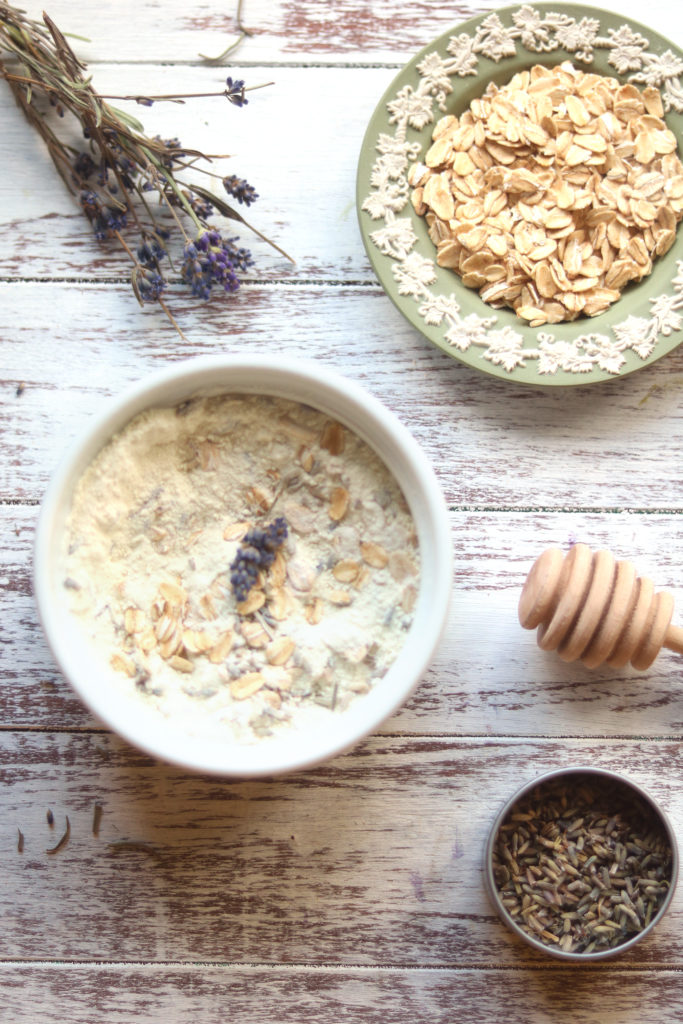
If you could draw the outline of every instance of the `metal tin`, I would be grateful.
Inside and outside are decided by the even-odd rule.
[[[668,818],[656,801],[637,784],[620,774],[608,770],[587,766],[575,766],[551,771],[536,778],[522,787],[508,800],[495,819],[488,837],[485,850],[484,878],[488,895],[501,920],[521,939],[528,945],[542,953],[563,961],[584,964],[608,959],[626,952],[646,937],[661,920],[670,905],[677,882],[679,858],[676,838]],[[656,914],[646,927],[626,941],[612,948],[593,952],[570,952],[558,949],[531,936],[518,925],[503,905],[494,877],[493,864],[493,851],[500,827],[516,804],[537,787],[558,779],[570,780],[574,776],[600,778],[623,787],[637,796],[651,808],[667,836],[671,849],[671,875],[669,889]]]

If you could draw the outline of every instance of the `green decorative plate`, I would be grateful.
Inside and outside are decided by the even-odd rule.
[[[407,177],[409,166],[425,157],[436,121],[447,113],[459,116],[492,80],[502,86],[517,72],[537,64],[554,66],[568,59],[578,68],[661,90],[667,123],[679,141],[683,136],[683,53],[663,37],[617,14],[578,5],[541,3],[509,7],[470,20],[446,33],[415,56],[399,74],[381,100],[368,126],[360,154],[357,182],[357,204],[361,233],[370,261],[386,293],[412,325],[430,341],[455,359],[505,380],[538,385],[583,385],[623,376],[659,359],[683,342],[683,228],[679,228],[672,248],[656,260],[650,276],[625,288],[621,297],[604,313],[557,325],[527,326],[512,310],[491,308],[451,270],[437,266],[435,248],[428,235],[426,222],[413,211]]]

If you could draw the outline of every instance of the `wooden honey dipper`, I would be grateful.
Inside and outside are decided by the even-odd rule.
[[[630,662],[635,669],[647,670],[664,646],[683,655],[683,628],[671,625],[674,605],[673,597],[666,591],[656,593],[650,579],[636,576],[635,567],[629,561],[617,561],[610,552],[601,550],[594,553],[587,545],[579,543],[573,546],[566,555],[560,549],[548,549],[538,557],[529,572],[520,597],[518,612],[521,625],[529,629],[538,628],[537,641],[542,650],[555,651],[566,662],[578,660],[591,669],[603,664],[619,668]]]

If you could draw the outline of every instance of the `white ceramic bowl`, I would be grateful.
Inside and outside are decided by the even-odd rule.
[[[408,699],[431,660],[445,626],[452,581],[452,550],[446,506],[433,472],[417,442],[393,414],[358,385],[312,361],[276,357],[214,356],[183,361],[139,382],[106,405],[67,452],[49,484],[39,517],[34,554],[34,588],[41,622],[51,650],[63,674],[94,715],[130,743],[159,758],[191,770],[236,777],[252,777],[278,774],[311,766],[344,751],[380,725]],[[382,680],[335,717],[329,731],[310,733],[292,729],[248,746],[186,733],[182,721],[169,721],[135,697],[103,684],[102,666],[86,643],[64,601],[60,549],[76,483],[99,450],[136,415],[149,407],[175,405],[193,396],[228,392],[272,395],[305,403],[337,419],[370,445],[388,467],[403,490],[416,525],[421,565],[419,588],[412,623],[400,653]]]

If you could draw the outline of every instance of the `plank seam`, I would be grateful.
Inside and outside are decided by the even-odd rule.
[[[438,964],[428,965],[411,963],[382,965],[295,962],[290,963],[247,961],[220,961],[216,960],[198,961],[191,960],[165,961],[131,960],[78,960],[0,959],[0,968],[42,967],[68,970],[102,968],[113,970],[136,968],[147,970],[170,969],[213,969],[281,971],[320,973],[326,972],[395,973],[410,971],[421,973],[449,972],[455,975],[484,972],[500,974],[565,972],[574,970],[571,966],[530,962],[516,965],[506,965],[483,962],[463,966],[452,964]],[[666,972],[678,974],[683,972],[683,968],[663,962],[649,965],[624,965],[617,970],[608,964],[587,964],[581,968],[582,972],[603,972],[608,970],[610,974],[643,975]]]

